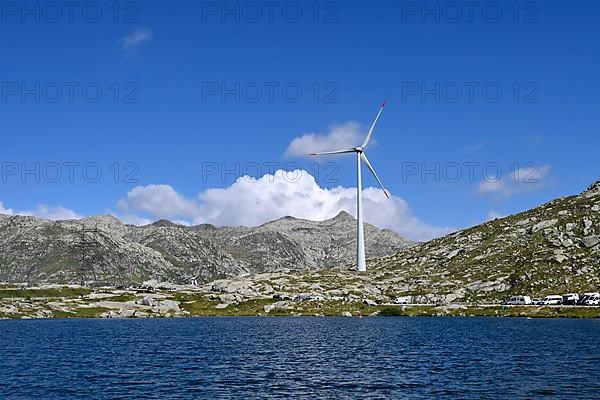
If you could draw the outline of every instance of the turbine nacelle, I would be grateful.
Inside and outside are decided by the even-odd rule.
[[[365,149],[369,142],[374,131],[376,125],[378,121],[387,102],[388,101],[384,101],[379,110],[372,124],[362,145],[357,146],[352,148],[337,150],[321,152],[312,153],[308,154],[312,156],[321,155],[332,155],[350,153],[357,153],[359,158],[368,168],[376,179],[384,193],[387,198],[390,198],[389,194],[383,185],[369,161],[365,153]]]

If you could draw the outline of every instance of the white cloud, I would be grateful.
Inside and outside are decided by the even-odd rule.
[[[127,213],[144,212],[149,213],[158,218],[164,218],[168,219],[181,216],[197,215],[198,211],[197,205],[192,201],[188,200],[183,196],[178,193],[169,185],[149,185],[145,186],[138,186],[129,191],[124,199],[119,200],[117,205],[120,211]]]
[[[141,28],[124,37],[121,41],[123,48],[127,53],[131,55],[136,53],[141,45],[146,42],[150,40],[153,36],[153,32],[150,30],[145,28]]]
[[[119,204],[129,212],[144,211],[158,218],[174,216],[190,220],[195,224],[204,223],[229,226],[233,225],[254,226],[288,215],[309,220],[322,220],[334,217],[339,211],[344,210],[355,216],[356,198],[356,188],[337,187],[329,189],[320,187],[311,174],[304,170],[287,171],[279,170],[273,175],[268,174],[256,179],[247,176],[241,177],[229,187],[220,189],[209,189],[201,192],[196,200],[186,199],[169,186],[163,185],[152,185],[134,188]],[[402,236],[416,240],[426,240],[449,233],[453,229],[436,227],[425,223],[413,216],[406,201],[393,195],[388,201],[380,189],[366,188],[363,192],[363,207],[366,221],[379,227],[392,229]]]
[[[499,179],[490,179],[480,182],[475,191],[480,195],[493,195],[507,198],[516,195],[535,191],[545,187],[550,170],[550,166],[546,165],[540,167],[533,165],[530,167],[526,167],[515,170],[510,173],[505,175]]]
[[[346,123],[332,126],[327,134],[321,135],[314,133],[307,133],[293,139],[287,149],[285,155],[289,157],[301,157],[313,152],[317,152],[335,150],[350,148],[360,145],[367,134],[361,130],[361,126],[355,122],[348,122]]]
[[[83,217],[71,209],[65,208],[61,206],[49,206],[42,204],[38,205],[34,210],[27,210],[15,211],[9,208],[5,208],[2,202],[0,202],[0,214],[32,216],[52,220],[58,220],[79,219]]]
[[[29,212],[31,215],[46,219],[53,220],[60,220],[79,219],[83,217],[74,211],[60,206],[48,206],[41,204],[43,205],[38,205],[35,209]]]
[[[1,201],[0,203],[0,214],[13,215],[14,213],[14,211],[13,210],[9,208],[5,208],[4,204]]]

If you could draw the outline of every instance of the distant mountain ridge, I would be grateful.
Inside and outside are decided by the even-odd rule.
[[[356,220],[347,213],[341,212],[334,218],[323,221],[312,221],[286,217],[255,227],[218,227],[208,224],[187,227],[163,219],[142,227],[123,224],[113,216],[96,216],[80,220],[50,221],[34,217],[0,215],[0,282],[101,284],[122,285],[153,279],[178,283],[188,283],[194,278],[199,282],[235,276],[244,273],[270,272],[287,269],[292,271],[327,268],[354,261],[356,242],[355,236]],[[389,230],[382,230],[366,223],[367,257],[380,257],[391,254],[414,244]]]

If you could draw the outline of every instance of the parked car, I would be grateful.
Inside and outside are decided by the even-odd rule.
[[[579,294],[575,293],[569,293],[562,296],[562,304],[567,305],[576,305],[579,300]]]
[[[403,297],[397,297],[394,301],[395,304],[409,304],[410,302],[410,296],[405,296]]]
[[[532,305],[543,305],[543,300],[538,298],[533,298],[532,301]]]
[[[532,304],[532,299],[528,296],[512,296],[507,303],[509,305],[528,305]]]
[[[587,306],[599,306],[600,304],[600,294],[596,294],[594,295],[588,296],[584,304]]]
[[[559,295],[548,295],[550,296],[546,296],[543,301],[543,305],[561,305],[563,300],[563,297]]]
[[[587,305],[587,300],[592,299],[596,297],[600,297],[600,293],[594,292],[587,292],[580,296],[580,298],[578,302],[579,305]]]

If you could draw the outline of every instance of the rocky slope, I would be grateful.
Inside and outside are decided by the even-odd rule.
[[[371,267],[382,274],[382,278],[394,276],[394,291],[434,298],[472,300],[502,298],[510,294],[529,294],[535,296],[571,292],[600,291],[600,180],[580,195],[556,199],[537,208],[505,218],[499,219],[425,243],[392,256],[382,258],[372,262]]]
[[[331,220],[316,222],[286,217],[254,228],[240,227],[233,228],[208,225],[185,227],[166,221],[161,221],[142,227],[127,225],[110,216],[92,217],[77,221],[50,221],[32,217],[0,215],[0,282],[24,282],[30,284],[69,283],[105,285],[126,285],[152,279],[177,283],[189,283],[194,277],[199,283],[234,276],[244,273],[271,272],[283,269],[298,270],[326,268],[353,260],[355,252],[355,219],[343,212]],[[388,230],[382,230],[367,224],[365,227],[369,257],[377,257],[390,254],[413,244]]]

